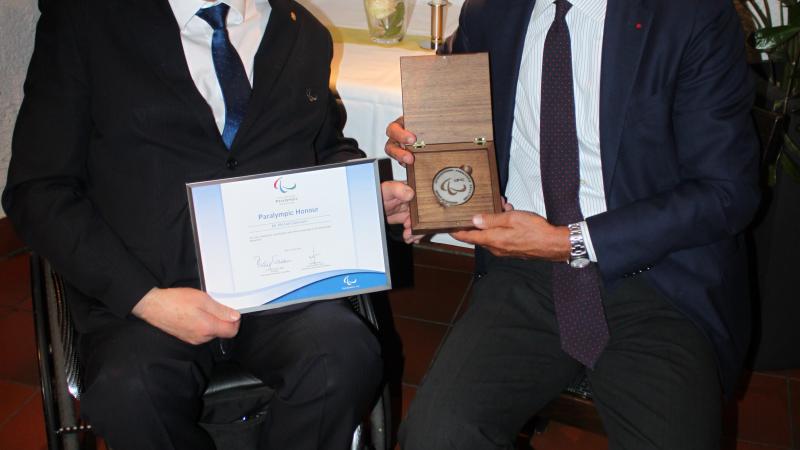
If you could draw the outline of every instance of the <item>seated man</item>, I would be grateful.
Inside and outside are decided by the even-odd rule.
[[[291,0],[185,0],[126,2],[101,0],[44,2],[15,136],[7,188],[3,194],[3,206],[27,245],[48,259],[67,281],[86,377],[80,411],[114,450],[213,449],[209,435],[198,424],[202,396],[214,364],[226,358],[237,362],[277,390],[262,435],[262,449],[348,449],[354,428],[368,411],[383,374],[378,340],[344,301],[331,301],[242,316],[201,292],[184,183],[330,163],[363,157],[353,140],[342,138],[335,101],[328,89],[332,44],[328,31],[303,8]]]
[[[738,16],[729,0],[688,1],[560,0],[476,0],[465,3],[449,52],[490,52],[496,143],[501,188],[509,202],[504,213],[475,216],[475,230],[453,233],[456,239],[478,245],[477,262],[481,276],[475,283],[470,307],[454,327],[418,392],[399,435],[403,449],[510,449],[521,426],[587,367],[595,402],[607,430],[611,449],[710,449],[720,447],[721,393],[732,393],[748,343],[749,305],[747,300],[745,250],[741,234],[758,205],[758,146],[750,116],[753,91],[746,64]],[[415,158],[398,144],[413,144],[415,136],[398,122],[389,126],[387,152],[402,163],[413,164]],[[400,201],[389,216],[392,222],[410,223]],[[419,239],[406,230],[407,241]]]

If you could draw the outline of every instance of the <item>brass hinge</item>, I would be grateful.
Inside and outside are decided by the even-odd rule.
[[[413,144],[413,148],[417,149],[421,149],[425,147],[426,145],[424,141],[418,141]]]
[[[478,137],[474,139],[474,143],[477,145],[483,146],[486,145],[487,141],[485,137]]]

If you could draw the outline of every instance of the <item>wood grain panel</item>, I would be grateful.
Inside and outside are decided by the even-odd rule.
[[[492,143],[485,146],[471,146],[474,148],[458,149],[456,145],[433,146],[440,149],[415,152],[415,164],[409,167],[409,183],[415,190],[416,196],[411,206],[413,232],[432,233],[472,228],[472,217],[476,214],[501,212],[501,207],[494,150]],[[433,180],[437,173],[446,167],[471,166],[474,185],[474,194],[465,204],[446,207],[439,203],[433,190]]]
[[[405,127],[416,135],[419,141],[429,144],[437,144],[463,142],[472,142],[475,138],[482,137],[489,141],[493,140],[492,114],[488,55],[484,53],[454,55],[401,57],[401,69],[403,104]]]

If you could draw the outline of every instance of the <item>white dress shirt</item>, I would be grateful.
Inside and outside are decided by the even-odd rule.
[[[230,40],[243,62],[251,87],[253,82],[254,58],[266,29],[271,10],[268,0],[227,0],[223,1],[189,0],[168,0],[181,31],[181,40],[190,73],[199,92],[205,98],[212,110],[218,128],[221,134],[225,123],[225,107],[222,93],[214,67],[211,50],[213,30],[207,22],[195,14],[201,9],[223,3],[230,5],[226,23]]]
[[[580,174],[580,207],[585,218],[607,211],[602,172],[599,125],[599,106],[602,47],[606,6],[606,0],[569,0],[572,5],[565,18],[570,31]],[[546,213],[541,183],[539,135],[543,46],[546,36],[555,16],[555,6],[553,0],[538,0],[534,6],[525,40],[517,88],[510,154],[509,175],[506,193],[508,201],[518,210],[530,211],[546,217]],[[590,260],[597,261],[587,224],[581,222]]]

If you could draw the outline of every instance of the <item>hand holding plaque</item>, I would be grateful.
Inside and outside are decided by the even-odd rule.
[[[488,54],[405,57],[401,58],[401,68],[405,127],[416,135],[418,141],[407,148],[414,153],[415,163],[407,167],[409,185],[416,191],[416,196],[410,205],[412,229],[415,234],[446,232],[472,228],[472,216],[483,213],[498,213],[502,211],[493,139]]]

